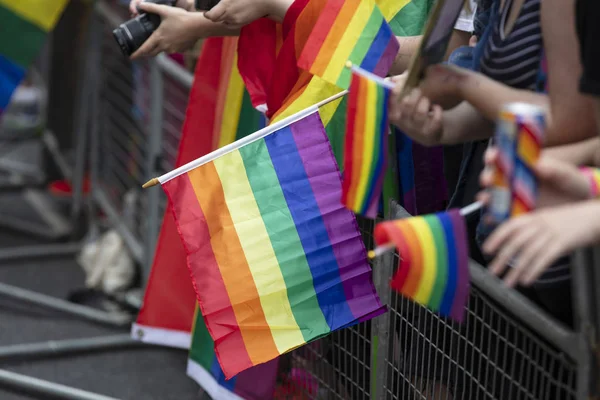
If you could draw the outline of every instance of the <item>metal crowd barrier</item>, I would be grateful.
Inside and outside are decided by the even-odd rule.
[[[471,261],[472,288],[465,324],[456,324],[390,291],[389,282],[397,263],[397,255],[389,254],[373,261],[373,279],[383,302],[389,306],[389,312],[375,319],[335,333],[282,356],[282,373],[296,376],[295,389],[311,399],[401,399],[585,399],[598,397],[597,378],[599,361],[596,332],[600,325],[600,297],[595,289],[600,287],[600,273],[593,270],[600,259],[598,252],[583,251],[577,254],[573,269],[573,305],[576,323],[573,329],[565,327],[521,294],[507,289],[479,265]],[[75,181],[78,186],[89,159],[91,170],[91,203],[83,202],[80,186],[76,187],[75,214],[87,204],[91,208],[92,228],[106,224],[120,233],[136,261],[142,266],[144,283],[148,276],[166,202],[164,194],[159,189],[141,193],[139,189],[143,181],[174,168],[189,91],[193,76],[164,55],[131,64],[120,52],[110,34],[113,28],[128,18],[126,10],[98,0],[92,20],[89,59],[82,98]],[[45,385],[0,372],[0,382],[28,385],[33,390],[43,390]],[[31,348],[0,349],[0,356],[23,356],[48,351],[35,346]],[[373,249],[373,221],[358,219],[366,246]],[[98,342],[91,340],[59,346],[63,352],[97,348]],[[399,205],[392,205],[389,217],[395,219],[409,216]],[[100,345],[113,346],[128,343],[108,337]],[[50,387],[45,393],[57,393],[65,388]]]

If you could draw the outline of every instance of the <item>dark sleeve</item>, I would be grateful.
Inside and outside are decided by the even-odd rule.
[[[600,97],[600,0],[578,0],[576,3],[576,10],[577,28],[580,44],[583,72],[580,81],[580,92]]]

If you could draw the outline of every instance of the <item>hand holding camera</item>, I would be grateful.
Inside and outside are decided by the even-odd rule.
[[[162,52],[177,53],[191,48],[199,38],[198,33],[194,25],[194,15],[179,6],[187,7],[191,4],[186,0],[147,0],[143,1],[133,0],[131,5],[139,14],[134,18],[120,25],[113,33],[124,54],[134,59],[145,56],[155,56]]]

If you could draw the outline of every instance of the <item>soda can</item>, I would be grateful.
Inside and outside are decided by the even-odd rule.
[[[488,221],[495,225],[500,223],[512,216],[516,216],[534,210],[537,197],[537,180],[533,168],[539,158],[545,125],[545,112],[541,107],[524,103],[509,103],[502,108],[498,119],[494,139],[494,144],[498,150],[499,156],[493,168],[494,179],[491,189],[491,200],[487,209]]]

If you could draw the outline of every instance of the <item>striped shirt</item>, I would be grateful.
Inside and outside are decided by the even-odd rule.
[[[481,62],[481,72],[493,79],[512,87],[522,89],[535,89],[541,58],[541,53],[543,45],[540,17],[540,0],[525,0],[518,16],[511,31],[505,35],[506,22],[512,6],[513,0],[506,1],[487,42]]]

